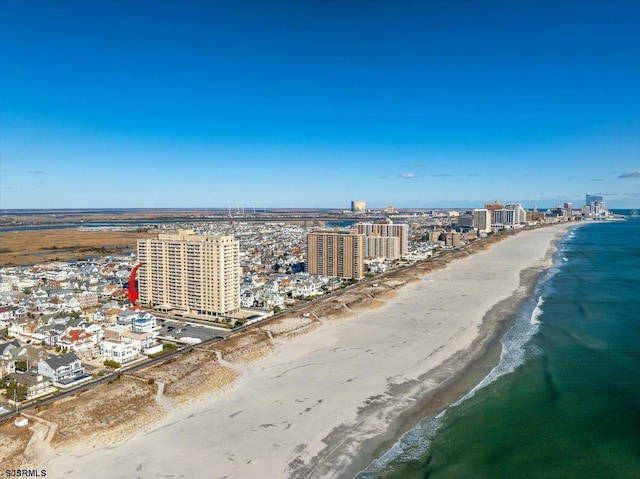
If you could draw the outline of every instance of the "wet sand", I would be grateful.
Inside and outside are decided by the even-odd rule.
[[[249,363],[231,363],[223,360],[220,364],[234,369],[241,375],[231,390],[173,410],[156,425],[120,445],[52,452],[40,462],[52,477],[157,477],[167,475],[179,477],[296,477],[351,477],[407,429],[425,409],[434,409],[455,394],[452,384],[479,361],[491,360],[484,354],[504,323],[527,293],[538,272],[549,266],[552,243],[569,225],[559,225],[523,232],[422,277],[398,290],[398,294],[376,309],[362,311],[342,321],[328,321],[305,336],[276,340],[273,354]],[[458,381],[457,388],[469,387]]]

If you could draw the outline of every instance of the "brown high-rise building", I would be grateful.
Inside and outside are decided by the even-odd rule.
[[[365,223],[356,224],[356,230],[358,234],[373,235],[384,237],[395,237],[399,238],[400,256],[405,256],[408,252],[409,225],[405,224],[397,224],[389,222]]]
[[[496,199],[494,203],[489,203],[484,205],[484,209],[485,209],[489,210],[490,214],[490,223],[496,223],[496,216],[495,211],[504,209],[504,206],[497,200]]]
[[[309,274],[333,277],[360,279],[364,276],[364,235],[347,233],[324,231],[326,232],[313,232],[307,234],[307,255],[306,269]]]

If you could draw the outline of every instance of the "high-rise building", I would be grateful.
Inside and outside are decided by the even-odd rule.
[[[487,233],[491,231],[492,217],[492,212],[485,208],[481,209],[473,209],[473,227],[477,229],[481,232]]]
[[[600,215],[604,213],[609,212],[606,207],[602,196],[592,195],[586,194],[586,204],[589,208],[589,215]]]
[[[456,247],[460,245],[460,234],[455,232],[448,232],[444,234],[444,238],[445,246],[447,246]]]
[[[493,224],[500,225],[513,225],[517,224],[516,219],[515,210],[503,208],[498,210],[493,211],[494,218],[493,219]]]
[[[143,264],[138,273],[139,303],[170,309],[180,309],[192,313],[215,316],[233,314],[240,310],[240,286],[241,272],[239,264],[239,242],[232,236],[214,236],[196,235],[189,231],[182,230],[176,234],[160,234],[157,239],[140,239],[137,243],[138,260]]]
[[[369,223],[362,223],[356,224],[356,231],[358,234],[382,236],[394,237],[398,237],[400,241],[400,255],[405,256],[408,252],[409,225],[405,224],[395,224],[389,221],[385,222]]]
[[[394,260],[400,257],[400,238],[393,236],[387,236],[369,235],[364,237],[364,257],[368,258],[375,257]]]
[[[570,220],[573,218],[573,204],[570,202],[565,202],[563,206],[564,216]]]
[[[491,212],[490,213],[491,217],[491,222],[493,223],[497,223],[496,219],[495,218],[495,211],[504,209],[504,206],[497,200],[495,200],[494,203],[488,203],[484,205],[484,209],[486,209]]]
[[[514,211],[514,223],[512,224],[517,224],[526,223],[527,219],[527,214],[525,210],[520,203],[512,203],[505,205],[505,209]]]
[[[470,213],[466,212],[464,213],[459,215],[457,219],[457,225],[460,227],[468,228],[472,228],[473,226],[473,215]]]
[[[367,208],[366,206],[366,202],[362,201],[352,201],[351,204],[351,211],[354,212],[365,212]]]
[[[323,276],[359,279],[364,276],[364,235],[329,231],[307,233],[307,254],[306,271],[311,274]]]
[[[586,206],[590,206],[594,203],[596,202],[603,203],[603,198],[602,196],[586,194],[586,197],[585,202]]]

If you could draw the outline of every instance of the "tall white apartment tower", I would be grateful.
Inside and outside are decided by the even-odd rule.
[[[140,239],[137,243],[138,261],[143,264],[138,273],[138,286],[140,303],[170,309],[179,309],[201,315],[218,316],[236,313],[240,308],[240,289],[239,242],[232,236],[218,236],[196,235],[189,231],[182,230],[176,234],[160,234],[157,239]]]

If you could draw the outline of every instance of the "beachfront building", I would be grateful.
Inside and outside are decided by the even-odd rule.
[[[498,200],[496,200],[492,203],[487,203],[484,205],[484,209],[488,210],[490,215],[490,221],[492,225],[496,223],[496,211],[505,209],[504,208],[504,204],[503,206]]]
[[[383,237],[397,237],[399,240],[400,256],[405,256],[408,252],[409,225],[405,224],[397,224],[390,221],[382,221],[384,222],[368,223],[360,223],[356,225],[356,232],[359,234],[369,236],[371,235]]]
[[[157,239],[142,239],[137,242],[138,259],[142,265],[138,273],[140,303],[166,309],[179,309],[200,315],[217,316],[237,313],[240,308],[240,287],[241,271],[239,261],[239,242],[232,236],[197,235],[182,229],[178,234],[160,234]]]
[[[492,217],[492,212],[485,208],[480,209],[474,209],[472,214],[473,218],[473,227],[480,232],[487,233],[491,231]]]
[[[383,258],[393,260],[400,257],[400,238],[393,236],[387,236],[369,235],[364,237],[364,258]]]
[[[67,387],[83,379],[90,378],[92,376],[86,376],[80,360],[74,353],[67,353],[59,355],[50,354],[37,364],[39,374],[49,379],[54,385],[62,387]]]
[[[523,224],[527,222],[527,213],[520,203],[512,203],[505,205],[505,209],[514,211],[514,224]]]
[[[495,210],[493,212],[493,218],[492,229],[496,230],[503,229],[511,229],[520,228],[522,224],[525,224],[527,220],[527,212],[519,203],[507,204],[504,208]]]
[[[595,216],[602,215],[609,212],[606,207],[602,196],[594,195],[587,194],[585,200],[585,205],[587,208],[587,215]]]
[[[307,254],[306,271],[312,275],[356,279],[364,277],[364,235],[331,231],[307,233]]]

